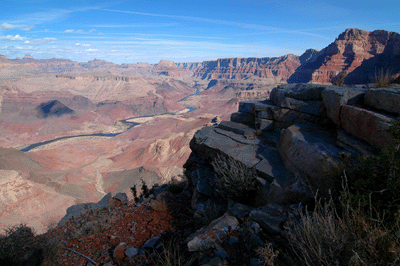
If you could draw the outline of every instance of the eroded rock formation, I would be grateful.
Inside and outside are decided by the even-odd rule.
[[[218,196],[213,188],[215,175],[209,165],[221,156],[232,159],[243,166],[256,169],[258,173],[258,179],[261,185],[251,204],[265,205],[269,203],[288,204],[297,203],[311,198],[318,190],[320,196],[328,196],[329,191],[339,180],[343,159],[348,158],[355,158],[360,155],[372,155],[389,144],[392,138],[387,129],[400,113],[400,100],[398,92],[400,88],[370,89],[366,87],[344,87],[323,85],[297,84],[295,85],[282,85],[273,89],[269,100],[240,102],[239,112],[232,114],[231,121],[223,121],[218,125],[203,128],[195,134],[190,145],[193,152],[191,158],[186,165],[196,192],[192,199],[192,205],[198,212],[218,204]]]
[[[296,68],[300,66],[300,62],[299,57],[291,54],[279,57],[251,58],[228,58],[209,61],[205,61],[201,63],[177,63],[177,66],[192,71],[194,77],[205,79],[242,79],[250,77],[254,77],[270,79],[272,84],[273,83],[284,81],[294,72]]]
[[[341,33],[335,41],[325,48],[313,56],[313,58],[303,63],[289,79],[288,82],[293,83],[306,82],[328,84],[332,83],[339,79],[342,72],[346,74],[345,84],[363,84],[372,82],[378,70],[391,70],[394,74],[400,72],[400,37],[399,33],[380,30],[371,32],[357,29],[347,29],[345,32]]]

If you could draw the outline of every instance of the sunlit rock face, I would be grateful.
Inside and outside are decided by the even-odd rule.
[[[315,55],[312,59],[301,65],[289,79],[288,83],[308,83],[306,82],[328,84],[333,83],[339,79],[342,72],[347,75],[343,82],[346,84],[363,84],[373,82],[378,70],[391,70],[393,75],[400,71],[400,36],[398,33],[380,30],[371,32],[357,29],[348,29],[340,35],[335,41]]]
[[[278,57],[252,58],[227,58],[209,61],[205,61],[201,63],[177,63],[178,66],[193,72],[194,77],[205,79],[242,79],[252,77],[271,79],[271,83],[275,83],[285,81],[300,65],[299,57],[291,54]]]

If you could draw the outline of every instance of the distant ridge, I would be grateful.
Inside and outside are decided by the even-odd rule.
[[[271,57],[257,58],[253,57],[247,58],[226,58],[208,61],[204,61],[201,63],[177,63],[176,66],[192,71],[194,77],[205,79],[241,79],[254,77],[261,78],[268,78],[274,83],[282,81],[286,81],[289,76],[301,65],[300,62],[299,56],[289,54],[279,57]]]
[[[243,58],[222,58],[200,62],[190,62],[176,63],[172,61],[162,60],[157,64],[140,63],[119,65],[114,63],[96,59],[84,63],[80,63],[66,59],[35,59],[28,54],[22,59],[9,59],[5,56],[0,56],[0,61],[9,63],[26,64],[30,66],[35,66],[45,72],[70,73],[98,72],[107,73],[111,71],[121,75],[149,76],[190,77],[200,78],[205,80],[220,79],[240,79],[263,78],[270,84],[279,83],[312,83],[331,84],[338,80],[343,72],[347,75],[344,81],[345,84],[363,84],[372,82],[376,72],[380,70],[390,70],[393,75],[400,72],[400,33],[381,30],[368,31],[352,28],[344,31],[329,45],[320,51],[313,49],[308,49],[300,56],[289,54],[278,57],[271,57],[257,58],[253,57]]]

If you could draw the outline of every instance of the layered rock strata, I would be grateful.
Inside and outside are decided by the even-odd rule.
[[[194,194],[191,205],[199,212],[218,204],[216,192],[212,188],[215,174],[209,165],[220,156],[228,157],[247,167],[256,169],[261,186],[253,203],[260,206],[270,203],[287,204],[297,203],[313,197],[317,190],[321,195],[326,197],[340,175],[344,159],[356,157],[360,155],[372,155],[390,143],[392,139],[387,130],[399,114],[400,102],[398,91],[400,88],[370,89],[363,87],[346,87],[304,84],[282,85],[273,89],[269,99],[264,101],[245,101],[240,103],[238,112],[232,114],[231,121],[223,121],[218,125],[203,128],[195,134],[190,144],[193,153],[186,166],[194,186]]]
[[[293,74],[296,69],[301,65],[300,60],[298,56],[290,54],[279,57],[251,58],[226,58],[209,61],[205,61],[201,63],[177,63],[176,65],[179,67],[193,72],[193,77],[205,79],[242,79],[252,77],[254,77],[270,79],[272,83],[277,83],[281,81],[286,81],[289,76]]]
[[[348,29],[339,35],[337,39],[324,49],[314,55],[312,59],[300,63],[302,64],[288,80],[288,83],[294,83],[305,82],[329,84],[338,81],[341,75],[345,74],[344,84],[363,84],[373,82],[376,75],[380,70],[385,72],[389,70],[394,74],[399,72],[400,52],[399,48],[400,40],[400,33],[378,30],[372,32],[356,29]]]

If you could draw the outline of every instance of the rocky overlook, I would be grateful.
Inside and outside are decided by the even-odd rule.
[[[391,137],[387,130],[391,123],[400,113],[400,101],[398,88],[384,89],[369,89],[365,87],[344,87],[317,85],[298,84],[294,85],[281,85],[272,90],[269,101],[245,101],[240,103],[238,112],[232,114],[231,121],[223,121],[217,126],[204,128],[196,133],[190,145],[195,155],[210,163],[220,156],[231,158],[250,168],[256,168],[264,186],[259,192],[259,203],[276,203],[293,204],[306,197],[311,197],[316,190],[326,194],[333,181],[327,178],[339,168],[342,159],[347,156],[354,157],[373,154],[390,143]],[[210,182],[210,176],[198,173],[202,169],[192,172],[201,184]],[[203,195],[210,195],[210,191],[199,191]],[[193,205],[200,204],[195,199]],[[207,186],[198,186],[198,190]]]
[[[257,248],[266,247],[266,241],[276,244],[283,238],[286,225],[291,221],[298,221],[317,192],[320,199],[328,198],[332,189],[339,181],[345,163],[364,155],[375,155],[392,142],[392,136],[387,130],[400,114],[400,86],[392,84],[390,88],[377,88],[373,85],[330,86],[343,76],[345,84],[369,82],[377,69],[391,69],[394,74],[399,71],[399,34],[385,31],[370,32],[349,28],[324,50],[309,49],[303,54],[261,58],[227,58],[197,63],[178,63],[162,60],[157,64],[138,63],[120,65],[97,59],[84,63],[61,59],[36,59],[28,55],[21,59],[12,60],[0,55],[0,218],[0,230],[21,222],[41,233],[46,232],[50,223],[61,223],[45,234],[56,240],[61,256],[58,262],[63,265],[90,265],[85,257],[70,252],[76,251],[91,257],[94,265],[160,265],[154,259],[174,242],[183,252],[180,257],[188,265],[260,265]],[[252,176],[251,193],[246,192],[246,198],[228,197],[216,181],[224,165]],[[146,194],[142,181],[150,187],[157,183],[162,185]],[[146,195],[135,200],[133,186]],[[286,261],[283,265],[297,265]],[[297,83],[300,79],[310,83]]]
[[[178,185],[171,182],[156,189],[136,202],[127,200],[126,194],[120,193],[112,197],[110,193],[97,203],[88,203],[71,206],[58,226],[46,234],[67,244],[63,252],[63,264],[85,263],[85,258],[71,255],[69,248],[87,255],[102,266],[116,263],[120,265],[144,265],[154,263],[151,256],[168,247],[165,241],[177,240],[175,248],[180,248],[179,260],[194,265],[216,265],[223,263],[230,265],[259,265],[260,254],[254,251],[265,246],[264,239],[278,243],[284,234],[284,225],[298,218],[302,205],[315,195],[318,189],[320,197],[327,196],[329,188],[336,182],[337,172],[344,159],[375,153],[390,143],[391,137],[386,130],[400,113],[399,87],[377,89],[363,86],[350,87],[304,84],[275,86],[267,100],[240,102],[238,112],[232,113],[230,122],[215,120],[195,133],[190,143],[192,154],[185,164],[187,181]],[[217,158],[222,158],[247,169],[256,169],[259,186],[248,204],[222,198],[215,184]],[[84,233],[94,227],[97,233]],[[178,187],[180,192],[170,193]],[[97,228],[105,225],[105,229]]]

